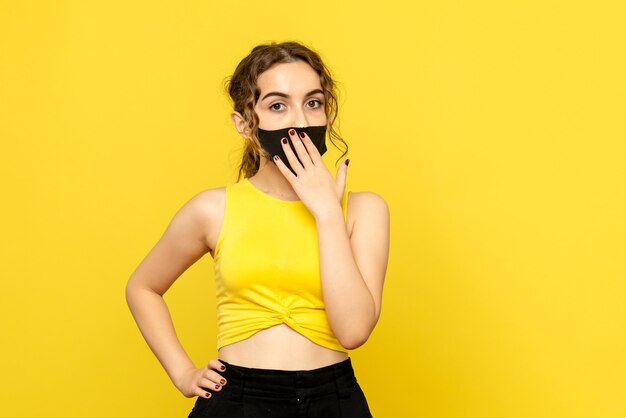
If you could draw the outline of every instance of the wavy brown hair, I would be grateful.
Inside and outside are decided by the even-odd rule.
[[[348,146],[334,126],[338,113],[338,101],[337,82],[332,78],[329,70],[316,52],[298,42],[289,41],[280,43],[273,42],[255,46],[251,51],[237,66],[232,76],[226,79],[224,87],[232,101],[234,110],[241,114],[247,123],[243,134],[247,138],[238,175],[238,181],[243,177],[247,178],[252,176],[259,170],[261,154],[270,160],[271,156],[261,147],[258,137],[259,118],[254,109],[260,95],[260,91],[257,86],[257,79],[265,71],[275,64],[302,61],[307,63],[318,73],[325,98],[325,110],[327,118],[327,130],[332,144],[339,149],[335,140],[343,144],[343,153],[338,159],[336,163],[348,153]]]

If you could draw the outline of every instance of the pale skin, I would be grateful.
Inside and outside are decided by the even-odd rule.
[[[347,176],[347,165],[342,161],[334,178],[326,168],[317,149],[308,136],[300,137],[289,133],[302,165],[286,143],[282,145],[296,176],[279,160],[274,163],[262,156],[259,171],[248,179],[255,187],[274,197],[285,200],[301,200],[314,217],[317,227],[322,291],[329,322],[339,342],[347,349],[357,348],[368,339],[380,316],[383,287],[389,252],[389,209],[383,198],[372,192],[349,192],[345,221],[341,207]],[[219,373],[223,364],[213,358],[203,367],[197,368],[185,352],[177,336],[163,295],[181,274],[204,255],[213,252],[223,221],[225,205],[225,186],[199,192],[181,207],[170,222],[163,235],[129,278],[126,288],[127,302],[142,334],[175,385],[185,397],[211,397],[211,391],[219,391],[227,382]],[[260,128],[270,130],[293,126],[319,126],[327,123],[323,92],[309,93],[321,88],[319,76],[307,63],[298,62],[277,64],[261,74],[256,82],[261,92],[255,107]],[[246,339],[220,348],[217,357],[227,362],[247,367],[293,370],[306,370],[326,366],[346,359],[348,354],[315,344],[283,323],[260,331]],[[245,121],[240,113],[232,112],[231,119],[236,129],[244,138],[248,138]],[[270,92],[279,92],[287,96],[275,95]]]

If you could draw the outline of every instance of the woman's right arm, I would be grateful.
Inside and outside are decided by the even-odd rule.
[[[216,189],[210,189],[197,194],[181,207],[170,222],[162,236],[132,274],[126,285],[126,300],[133,316],[144,338],[174,384],[186,397],[198,396],[210,397],[210,393],[203,389],[220,390],[225,381],[215,370],[223,370],[223,365],[216,360],[212,360],[204,367],[197,369],[186,353],[177,337],[169,311],[162,296],[183,272],[210,250],[206,239],[210,226],[210,219],[214,219],[219,207],[220,196]]]

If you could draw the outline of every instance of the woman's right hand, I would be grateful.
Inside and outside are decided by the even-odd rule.
[[[216,371],[225,371],[225,366],[217,360],[211,359],[205,367],[199,368],[192,368],[185,371],[181,376],[176,384],[177,387],[185,397],[189,398],[195,396],[209,398],[213,395],[206,389],[213,391],[219,391],[227,383],[225,378],[218,374]]]

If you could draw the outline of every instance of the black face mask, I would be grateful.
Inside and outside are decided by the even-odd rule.
[[[307,134],[322,156],[327,151],[325,138],[326,130],[326,125],[323,126],[291,127],[275,130],[264,130],[258,127],[258,137],[261,145],[271,156],[278,155],[288,168],[296,175],[288,160],[283,148],[281,141],[282,138],[287,138],[289,145],[297,159],[302,164],[292,143],[289,133],[289,129],[294,129],[298,135],[302,130]],[[272,162],[276,163],[272,157]]]

